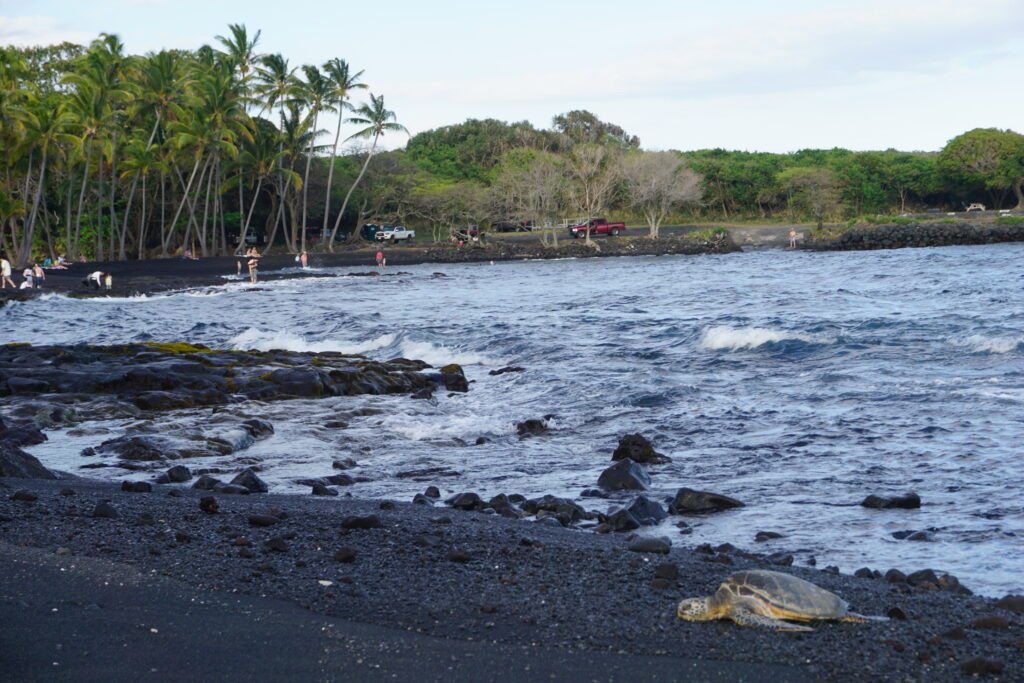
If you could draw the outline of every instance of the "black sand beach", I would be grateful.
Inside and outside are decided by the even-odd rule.
[[[711,593],[723,576],[743,567],[781,568],[730,549],[688,548],[678,537],[668,555],[627,551],[631,535],[586,533],[445,507],[307,496],[217,495],[218,512],[200,511],[201,491],[169,485],[138,494],[95,482],[5,479],[0,486],[0,563],[2,567],[0,664],[18,680],[124,680],[145,675],[174,680],[213,674],[215,678],[407,680],[517,680],[530,674],[558,680],[954,680],[967,671],[989,672],[1000,680],[1019,680],[1024,673],[1024,621],[1020,599],[1002,602],[920,587],[793,567],[782,569],[841,594],[857,612],[894,617],[885,623],[817,622],[814,634],[773,633],[722,622],[684,622],[673,611],[679,598]],[[115,518],[94,516],[102,501],[109,501]]]

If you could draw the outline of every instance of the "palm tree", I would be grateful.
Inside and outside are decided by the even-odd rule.
[[[237,255],[244,248],[253,213],[264,181],[278,174],[283,175],[287,182],[296,188],[301,187],[301,178],[291,170],[281,168],[281,159],[283,155],[279,142],[280,134],[275,125],[265,119],[258,118],[253,120],[253,133],[252,140],[243,144],[238,157],[238,165],[247,171],[250,177],[254,176],[257,182],[249,208],[246,213],[239,237],[239,244],[236,250]],[[276,208],[276,202],[271,211]]]
[[[394,112],[387,110],[384,105],[383,96],[376,97],[371,93],[369,103],[365,103],[354,110],[355,115],[347,120],[351,123],[367,126],[352,135],[347,139],[360,139],[372,138],[372,143],[366,159],[357,177],[350,187],[343,202],[339,215],[339,221],[345,210],[355,188],[365,173],[380,138],[387,132],[405,132],[408,136],[408,130],[402,125],[396,122]],[[333,252],[335,229],[328,244]]]
[[[305,241],[308,209],[308,182],[315,141],[320,132],[317,128],[319,112],[324,111],[334,111],[334,107],[328,102],[333,90],[331,81],[325,77],[316,66],[304,65],[302,68],[307,80],[298,87],[298,99],[310,109],[308,116],[312,119],[310,129],[312,133],[309,139],[303,182],[302,215],[300,246],[300,251],[305,251]]]
[[[362,71],[352,74],[349,65],[345,60],[335,58],[322,65],[331,84],[332,90],[330,99],[338,114],[336,133],[332,149],[327,181],[323,225],[323,236],[327,238],[327,233],[334,169],[344,111],[351,108],[347,101],[350,91],[357,89],[366,89],[367,85],[358,81],[364,72]],[[329,243],[333,242],[333,236],[340,222],[341,213],[332,229]]]
[[[17,250],[17,261],[26,263],[30,260],[36,220],[39,214],[39,209],[45,186],[47,165],[51,148],[60,142],[69,140],[70,136],[65,132],[73,122],[73,117],[59,105],[57,96],[52,96],[40,102],[30,110],[22,110],[20,114],[31,143],[38,148],[41,156],[39,175],[34,201],[22,237],[22,244]]]
[[[241,84],[246,91],[246,97],[248,97],[248,82],[253,74],[251,72],[255,63],[261,57],[254,51],[261,35],[261,31],[257,30],[255,36],[249,40],[245,25],[229,24],[229,29],[232,35],[228,38],[219,35],[215,38],[227,49],[224,53],[231,63],[234,70],[237,70]]]

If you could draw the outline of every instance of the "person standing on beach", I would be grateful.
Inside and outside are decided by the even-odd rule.
[[[306,251],[302,251],[299,256],[300,264],[303,269],[306,269],[308,266],[308,255]]]
[[[382,250],[379,250],[376,255],[376,262],[379,267],[383,267],[386,266],[386,259],[384,255]]]
[[[46,278],[44,270],[37,264],[33,264],[33,282],[34,288],[42,288],[44,282]]]
[[[260,256],[258,252],[253,248],[249,254],[248,267],[249,270],[251,283],[256,283],[258,278],[258,264]]]
[[[33,278],[33,271],[31,267],[26,267],[23,271],[23,276],[24,280],[20,287],[21,289],[32,288],[34,287]]]
[[[0,258],[0,281],[2,281],[2,288],[6,289],[9,283],[12,289],[17,289],[11,277],[12,273],[12,268],[10,262],[5,258]]]
[[[798,236],[796,230],[792,227],[789,232],[789,244],[790,248],[796,248],[797,236]]]

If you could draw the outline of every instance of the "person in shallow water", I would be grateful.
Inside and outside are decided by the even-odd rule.
[[[790,248],[796,248],[797,236],[797,232],[792,227],[789,232],[789,244]]]
[[[382,251],[378,251],[376,255],[376,262],[378,266],[382,267],[386,266],[386,259]]]
[[[260,255],[254,248],[249,255],[248,263],[248,267],[250,275],[250,279],[252,283],[256,283],[258,278],[258,266]]]

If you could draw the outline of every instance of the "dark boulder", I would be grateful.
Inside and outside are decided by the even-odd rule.
[[[382,528],[383,525],[378,517],[374,515],[364,516],[365,517],[355,516],[347,517],[343,519],[341,525],[343,529],[367,529]]]
[[[632,514],[626,508],[618,508],[608,515],[605,523],[610,531],[629,531],[639,528],[640,524]]]
[[[573,501],[548,494],[540,498],[523,501],[520,507],[526,514],[535,514],[540,518],[550,516],[556,517],[562,525],[567,526],[582,520],[586,515],[586,510]],[[513,501],[510,496],[509,502]]]
[[[242,422],[242,425],[253,437],[258,438],[274,434],[274,427],[269,421],[253,418]]]
[[[546,432],[548,428],[547,420],[532,418],[516,424],[517,434],[522,437],[536,435]]]
[[[669,506],[669,512],[673,514],[685,514],[715,512],[732,508],[745,506],[742,502],[726,496],[714,493],[695,490],[683,487],[678,489]]]
[[[151,483],[144,481],[129,481],[122,481],[121,490],[128,492],[145,493],[152,492],[153,488]]]
[[[49,383],[41,379],[28,377],[8,377],[6,381],[7,386],[11,394],[32,394],[45,393],[49,391]]]
[[[202,511],[209,514],[216,513],[219,507],[218,502],[214,496],[205,496],[200,499],[199,507]]]
[[[458,509],[467,510],[479,510],[483,509],[484,505],[482,500],[478,494],[471,492],[463,492],[455,495],[445,501],[450,506]]]
[[[228,485],[241,486],[253,493],[267,493],[268,489],[267,484],[258,477],[252,468],[246,468],[232,479]]]
[[[755,542],[763,542],[774,539],[783,538],[782,534],[776,532],[764,531],[758,531],[755,536]]]
[[[57,479],[56,475],[43,466],[38,459],[12,444],[5,442],[0,442],[0,477],[50,479]]]
[[[127,460],[150,462],[172,459],[177,459],[181,456],[164,441],[156,437],[140,435],[127,435],[103,441],[96,451],[105,454],[115,454]]]
[[[312,487],[311,494],[317,496],[338,496],[339,492],[336,490],[323,485],[324,484],[314,484]]]
[[[639,434],[630,434],[620,437],[618,445],[612,455],[612,460],[616,461],[628,458],[635,462],[647,464],[663,464],[671,462],[671,458],[655,451],[649,440]]]
[[[202,475],[193,483],[192,488],[202,490],[206,490],[210,491],[215,490],[217,487],[225,485],[221,481],[208,475]]]
[[[507,366],[502,368],[494,370],[489,371],[488,375],[495,376],[515,372],[522,372],[526,369],[516,366]]]
[[[666,537],[640,537],[631,542],[627,547],[631,552],[669,554],[672,545],[671,540]]]
[[[882,509],[914,509],[922,507],[920,497],[915,493],[911,492],[900,496],[894,496],[888,497],[884,496],[872,495],[867,496],[860,504],[864,507]]]
[[[168,469],[165,473],[166,478],[168,483],[182,483],[192,479],[192,473],[188,467],[182,465],[178,465]]]
[[[603,471],[599,477],[597,484],[602,488],[608,490],[646,490],[651,481],[645,467],[627,458],[620,461]]]
[[[668,517],[668,514],[660,504],[643,495],[639,495],[627,509],[641,525],[653,525]]]
[[[450,391],[461,392],[468,392],[468,382],[460,365],[454,363],[442,367],[439,369],[444,386]]]
[[[102,501],[96,505],[92,513],[92,517],[97,518],[107,518],[112,519],[118,517],[118,511],[107,501]]]
[[[1006,595],[995,603],[995,607],[1016,612],[1024,613],[1024,596],[1020,595]]]
[[[30,445],[36,445],[48,441],[47,437],[37,425],[33,422],[12,422],[8,425],[0,421],[0,442],[6,443],[18,447]]]
[[[421,493],[416,493],[412,501],[415,504],[428,505],[432,506],[435,500]]]

